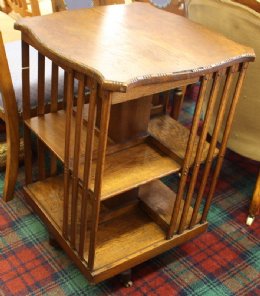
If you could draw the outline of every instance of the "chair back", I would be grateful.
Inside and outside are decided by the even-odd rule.
[[[254,10],[235,2],[227,0],[189,0],[187,4],[188,16],[190,19],[218,32],[235,41],[254,48],[257,57],[260,56],[260,38],[258,38],[260,30],[260,14]],[[242,155],[260,161],[260,122],[259,118],[260,104],[260,85],[259,81],[260,65],[260,59],[257,58],[255,63],[251,64],[248,70],[238,104],[228,144],[229,148]],[[215,114],[218,112],[215,109]]]
[[[186,16],[186,7],[185,0],[136,0],[142,2],[147,2],[155,6],[156,7],[175,14],[183,16]]]
[[[18,0],[5,0],[6,6],[12,10],[13,11],[19,14],[23,17],[30,16],[35,16],[40,15],[40,12],[38,0],[29,0],[31,1],[22,0],[16,1]]]
[[[55,12],[66,10],[70,10],[84,8],[90,8],[94,6],[104,5],[115,4],[122,4],[126,2],[123,0],[52,0],[52,5],[54,13]]]

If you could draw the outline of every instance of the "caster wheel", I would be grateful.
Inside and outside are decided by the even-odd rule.
[[[256,217],[248,216],[246,222],[247,225],[250,226],[251,226],[255,218]]]
[[[120,280],[124,287],[129,288],[133,286],[133,280],[132,282],[131,277],[132,273],[130,268],[129,270],[127,270],[121,273],[120,276]]]
[[[124,282],[124,286],[127,288],[129,288],[133,286],[133,282],[131,281],[129,281],[125,283]]]
[[[61,249],[60,245],[59,244],[55,238],[50,234],[49,235],[49,244],[56,249]]]

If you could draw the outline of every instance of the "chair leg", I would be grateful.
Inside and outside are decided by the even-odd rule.
[[[19,137],[16,136],[12,133],[8,133],[8,130],[6,130],[7,135],[7,151],[6,168],[4,184],[3,195],[3,199],[6,203],[7,202],[13,198],[14,191],[18,173],[19,159],[19,150],[20,146]]]
[[[250,226],[253,223],[255,216],[259,215],[260,211],[260,170],[257,179],[255,188],[253,196],[250,207],[249,211],[249,215],[247,219],[246,224]]]

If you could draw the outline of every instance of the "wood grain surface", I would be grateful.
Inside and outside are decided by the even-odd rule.
[[[228,65],[240,60],[254,60],[254,50],[229,40],[221,35],[211,31],[182,17],[159,10],[146,3],[133,3],[128,5],[116,5],[95,7],[95,8],[61,12],[46,16],[22,19],[16,22],[15,28],[22,31],[24,40],[35,45],[43,54],[48,56],[58,64],[95,77],[104,89],[116,90],[124,92],[130,87],[193,77],[219,68],[224,64]]]

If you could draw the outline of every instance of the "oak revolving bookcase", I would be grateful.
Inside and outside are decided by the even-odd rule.
[[[120,273],[198,235],[207,229],[206,220],[223,159],[233,116],[248,63],[254,60],[254,53],[251,49],[235,43],[192,22],[142,3],[134,3],[130,5],[118,5],[55,13],[51,15],[19,20],[14,27],[22,31],[22,48],[23,106],[26,184],[24,188],[28,202],[43,220],[52,236],[77,265],[90,282],[96,283]],[[200,84],[200,88],[191,127],[187,129],[164,113],[150,117],[152,95],[178,87],[194,83]],[[38,99],[37,116],[30,109],[29,49],[31,45],[38,50]],[[52,99],[49,105],[45,104],[44,95],[46,74],[44,65],[47,57],[52,61],[51,81]],[[179,183],[176,194],[162,182],[160,178],[174,173],[180,173]],[[33,172],[31,134],[36,135],[38,151],[38,170],[37,181]],[[219,104],[219,110],[215,119],[215,127],[210,143],[206,138],[214,104]],[[64,97],[58,100],[58,74],[64,70]],[[225,126],[221,143],[216,142],[222,125]],[[62,168],[57,169],[57,162],[62,163]],[[46,166],[46,153],[50,162]]]

